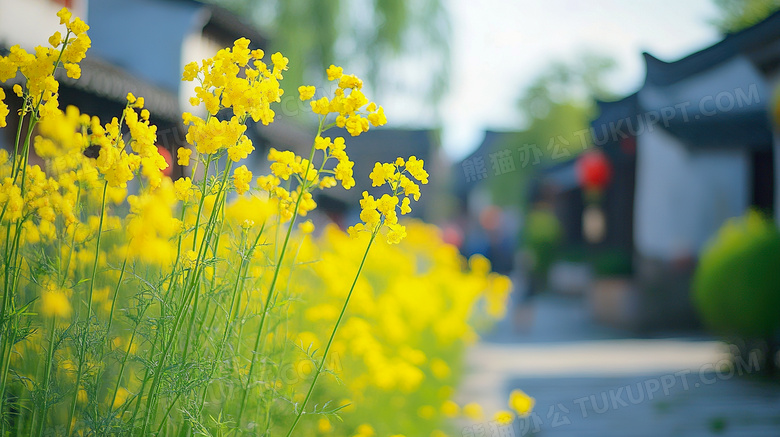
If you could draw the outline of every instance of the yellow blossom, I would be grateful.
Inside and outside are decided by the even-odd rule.
[[[458,416],[460,412],[460,408],[457,403],[450,400],[446,400],[442,405],[441,408],[442,413],[447,417],[453,418]]]
[[[5,127],[7,122],[6,123],[6,118],[9,113],[9,111],[8,107],[4,102],[5,94],[2,88],[0,88],[0,127]]]
[[[305,101],[311,99],[314,95],[316,91],[315,87],[313,86],[300,86],[298,89],[301,101]]]
[[[398,244],[407,235],[405,226],[397,224],[388,224],[389,231],[387,237],[387,242],[390,244]]]
[[[299,224],[299,228],[303,233],[308,234],[312,233],[314,230],[314,225],[310,219],[306,221]]]
[[[511,409],[516,412],[519,416],[524,417],[531,413],[535,404],[535,399],[527,394],[521,390],[515,388],[510,394],[508,404]]]
[[[185,202],[189,200],[192,195],[192,189],[193,185],[191,179],[188,177],[184,177],[179,179],[174,182],[174,186],[177,198]]]
[[[332,144],[329,137],[324,138],[318,135],[315,139],[314,146],[316,150],[327,150],[328,147]]]
[[[377,112],[372,112],[367,115],[367,118],[371,125],[376,126],[382,126],[387,123],[387,119],[384,113],[384,108],[380,107],[375,111]]]
[[[463,406],[462,411],[463,415],[468,418],[472,420],[477,421],[483,420],[483,412],[482,408],[479,404],[472,402],[473,403],[468,403]]]
[[[65,24],[69,23],[72,15],[70,11],[67,8],[63,7],[62,9],[58,11],[56,15],[60,18],[60,24]]]
[[[312,109],[315,114],[323,115],[327,115],[329,112],[329,99],[324,96],[317,100],[314,100],[310,102]]]
[[[338,67],[332,64],[331,64],[329,68],[326,70],[326,75],[327,73],[328,80],[332,81],[338,79],[343,75],[343,71],[342,67]]]
[[[358,426],[357,430],[358,434],[362,437],[371,437],[375,436],[376,432],[372,426],[368,424],[362,424]]]
[[[41,296],[41,311],[44,316],[66,318],[70,317],[72,310],[71,303],[63,290],[59,290],[53,287],[49,288],[44,290]]]
[[[238,194],[243,194],[250,189],[249,183],[253,177],[252,172],[248,170],[246,166],[242,165],[234,170],[233,178],[235,187]]]
[[[116,393],[116,398],[115,396],[114,402],[112,406],[113,409],[117,409],[121,407],[127,400],[130,394],[128,390],[121,386]]]
[[[189,166],[189,163],[192,152],[192,150],[188,148],[184,147],[180,147],[177,151],[177,161],[178,165],[185,166]]]
[[[327,433],[331,432],[333,428],[330,422],[327,418],[324,417],[319,419],[318,424],[318,431],[321,433]]]
[[[402,202],[401,209],[401,214],[403,215],[407,214],[411,212],[410,201],[408,197],[405,197]]]
[[[434,358],[436,359],[431,360],[431,368],[432,372],[437,379],[445,379],[449,377],[451,373],[450,367],[448,366],[446,362],[438,358]]]
[[[499,424],[499,425],[503,426],[511,424],[514,420],[514,416],[510,411],[502,410],[495,413],[493,420]]]
[[[380,162],[375,163],[372,171],[369,176],[372,181],[372,186],[376,187],[384,184],[387,178],[384,167]]]
[[[61,44],[62,40],[62,36],[60,32],[56,31],[48,40],[49,44],[53,47],[57,47]]]
[[[287,65],[289,60],[280,53],[276,52],[271,56],[271,60],[274,66],[274,70],[281,70],[279,71],[287,70]]]

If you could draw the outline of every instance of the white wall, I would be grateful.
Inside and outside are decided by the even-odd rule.
[[[202,25],[201,28],[189,34],[184,40],[182,50],[181,71],[184,72],[184,66],[191,62],[199,62],[204,59],[214,56],[222,47],[215,41],[205,36],[202,32]],[[181,81],[179,92],[179,100],[180,108],[193,114],[202,117],[206,116],[205,106],[201,104],[200,106],[196,108],[191,106],[188,99],[196,95],[194,89],[198,85],[198,81],[188,82]],[[203,16],[203,24],[205,25],[207,17]]]
[[[690,150],[663,129],[658,128],[641,135],[637,140],[637,170],[635,206],[635,225],[634,234],[636,247],[641,255],[668,261],[682,256],[697,255],[708,240],[728,218],[742,215],[749,205],[750,198],[749,171],[749,157],[745,152],[738,150]]]
[[[64,26],[60,25],[56,13],[62,8],[62,4],[49,0],[0,0],[0,43],[7,48],[17,44],[29,52],[36,46],[48,44],[47,40],[55,31],[59,31],[65,36]],[[88,23],[86,15],[87,9],[87,0],[73,1],[72,13]]]

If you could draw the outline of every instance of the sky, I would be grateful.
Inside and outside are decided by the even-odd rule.
[[[717,42],[721,37],[710,22],[718,15],[710,0],[487,0],[445,0],[452,24],[450,88],[442,102],[443,146],[450,159],[462,158],[478,146],[486,129],[518,129],[520,121],[515,102],[523,89],[553,61],[575,58],[585,50],[614,58],[618,66],[608,80],[611,89],[619,95],[632,94],[641,84],[644,77],[644,65],[641,54],[646,51],[665,61],[673,61]],[[389,119],[405,124],[413,124],[421,119],[404,110],[386,107]]]

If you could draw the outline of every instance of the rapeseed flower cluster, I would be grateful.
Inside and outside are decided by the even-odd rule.
[[[443,243],[435,226],[403,221],[429,177],[422,161],[413,157],[375,166],[370,176],[375,187],[390,191],[376,198],[363,192],[361,222],[346,233],[331,225],[315,235],[313,222],[298,220],[316,208],[313,190],[355,186],[346,138],[324,134],[337,125],[355,136],[386,122],[383,110],[363,96],[361,80],[332,65],[325,73],[337,86],[332,96],[316,98],[316,87],[299,88],[300,99],[310,100],[319,122],[308,158],[289,151],[270,149],[268,170],[257,177],[243,161],[255,150],[245,131],[248,119],[271,124],[288,60],[277,52],[265,64],[262,50],[249,50],[250,42],[242,38],[210,59],[186,65],[182,79],[198,83],[191,103],[206,110],[204,117],[183,113],[188,145],[177,150],[176,161],[187,173],[174,181],[163,173],[168,164],[157,150],[157,132],[142,98],[129,93],[124,110],[108,122],[81,112],[75,107],[59,108],[54,72],[61,62],[72,78],[79,75],[78,65],[90,43],[84,23],[64,9],[58,14],[66,30],[50,37],[51,48],[38,48],[33,56],[15,48],[0,63],[0,81],[22,72],[27,82],[15,90],[24,99],[18,151],[0,151],[0,278],[3,284],[0,323],[0,435],[154,435],[252,433],[268,435],[447,435],[449,418],[483,416],[478,404],[457,405],[452,399],[465,347],[477,337],[475,327],[501,314],[511,285],[507,278],[492,273],[485,258],[462,259],[455,248]],[[388,401],[399,415],[412,419],[401,421],[387,414]],[[44,161],[42,165],[28,164],[32,152]],[[512,398],[514,407],[527,408],[520,398]],[[391,245],[373,241],[380,232]]]
[[[383,194],[378,200],[364,191],[360,204],[362,209],[360,217],[363,222],[350,227],[349,232],[353,236],[360,232],[376,233],[381,229],[387,229],[387,242],[392,244],[400,242],[406,235],[405,226],[398,223],[398,213],[404,215],[411,212],[411,199],[420,200],[420,187],[412,178],[423,184],[427,184],[429,175],[423,168],[424,160],[418,160],[414,155],[405,160],[399,156],[394,163],[376,163],[370,175],[373,187],[379,187],[388,184],[392,194]]]
[[[314,113],[324,116],[331,114],[336,114],[335,125],[346,129],[353,137],[369,130],[369,125],[381,126],[387,123],[383,108],[368,100],[362,91],[363,82],[356,76],[343,73],[343,69],[332,64],[326,71],[329,81],[335,81],[337,85],[333,97],[324,96],[316,100],[312,100],[310,104]],[[307,100],[312,99],[316,91],[313,87],[306,86],[299,88],[301,100]]]
[[[25,86],[14,86],[14,91],[19,97],[26,96],[28,109],[35,108],[36,113],[40,108],[45,113],[58,107],[57,98],[59,85],[54,76],[55,70],[60,67],[64,67],[69,78],[78,79],[82,73],[78,64],[84,57],[87,50],[91,45],[91,41],[85,32],[90,28],[79,18],[73,18],[68,10],[61,10],[58,14],[61,23],[66,26],[65,37],[58,31],[49,38],[50,47],[39,46],[35,48],[35,53],[28,53],[17,45],[11,46],[9,55],[5,57],[0,57],[0,82],[4,82],[16,76],[19,71],[26,79]],[[0,121],[4,118],[0,109]]]
[[[195,87],[196,96],[190,99],[191,105],[196,106],[202,103],[211,117],[215,116],[223,108],[231,108],[234,116],[244,120],[249,115],[255,122],[260,121],[266,125],[272,122],[275,114],[270,107],[270,102],[279,102],[283,91],[280,87],[279,80],[283,79],[282,72],[287,69],[288,60],[278,52],[271,55],[272,69],[263,61],[264,51],[248,49],[250,41],[244,37],[235,42],[233,48],[221,49],[214,57],[204,60],[199,64],[194,62],[185,66],[183,81],[197,81],[200,85]],[[198,117],[192,117],[192,125],[198,127],[204,121]],[[189,124],[186,116],[184,124]],[[200,147],[211,147],[205,144]]]

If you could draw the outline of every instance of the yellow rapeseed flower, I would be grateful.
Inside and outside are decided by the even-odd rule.
[[[372,426],[368,424],[362,424],[358,426],[357,430],[358,434],[362,437],[373,437],[376,433],[376,432]]]
[[[456,402],[448,400],[442,404],[441,409],[442,413],[447,417],[453,418],[458,416],[460,412],[460,408]]]
[[[327,433],[331,432],[333,428],[329,420],[328,419],[324,417],[319,419],[318,424],[318,431],[321,433]]]
[[[4,100],[6,96],[4,90],[0,87],[0,128],[6,126],[6,118],[9,113],[9,110],[7,104],[5,104]]]
[[[315,87],[313,86],[300,86],[298,89],[301,101],[305,101],[311,99],[314,95],[316,91]]]
[[[243,194],[251,188],[249,184],[253,177],[252,172],[247,169],[246,165],[242,165],[234,170],[233,179],[237,194]]]
[[[329,81],[331,81],[339,79],[343,74],[343,68],[331,64],[329,68],[326,71],[327,76]]]
[[[477,403],[472,402],[464,405],[462,409],[463,415],[468,418],[472,420],[477,421],[483,420],[483,411],[481,406]]]
[[[57,12],[56,16],[60,18],[60,24],[68,24],[70,21],[72,14],[67,8],[63,7],[62,9]]]
[[[514,420],[514,415],[510,412],[505,410],[501,410],[496,412],[493,419],[494,421],[503,426],[511,424]]]
[[[123,405],[127,400],[130,394],[128,390],[123,387],[121,387],[117,390],[116,397],[112,406],[113,409],[117,409]]]
[[[299,229],[305,234],[309,234],[313,232],[315,228],[314,225],[310,219],[306,221],[299,224]]]
[[[510,394],[508,404],[510,408],[516,412],[519,416],[524,417],[531,413],[535,404],[535,399],[527,394],[521,390],[515,388]]]
[[[69,318],[72,312],[72,308],[69,300],[64,291],[50,286],[48,289],[44,290],[41,296],[41,311],[44,316],[50,317]]]
[[[192,195],[192,189],[193,185],[191,180],[188,176],[183,178],[180,178],[174,182],[174,187],[177,199],[184,201],[188,201]]]
[[[185,166],[189,166],[190,158],[192,153],[191,149],[184,147],[180,147],[177,151],[177,161],[178,165]]]

